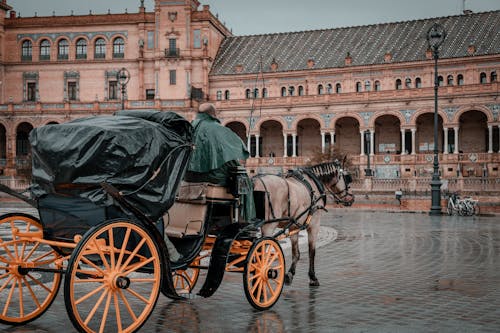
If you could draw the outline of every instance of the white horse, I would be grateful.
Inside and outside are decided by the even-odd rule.
[[[265,193],[265,213],[264,220],[268,221],[262,227],[263,236],[272,236],[277,237],[290,235],[292,247],[292,263],[285,277],[285,284],[291,284],[300,255],[298,243],[298,231],[306,229],[308,233],[309,263],[310,286],[319,286],[319,282],[316,276],[314,266],[316,243],[320,226],[321,210],[325,210],[327,194],[331,194],[336,202],[349,206],[354,202],[354,197],[349,189],[349,184],[352,180],[350,175],[343,171],[337,161],[294,170],[283,176],[271,175],[259,175],[253,178],[254,191],[260,191]],[[285,228],[274,235],[276,227]]]

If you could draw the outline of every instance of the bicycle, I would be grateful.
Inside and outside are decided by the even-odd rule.
[[[479,214],[479,209],[478,200],[473,199],[470,197],[466,197],[461,200],[457,193],[452,193],[448,198],[447,211],[448,215],[452,215],[457,212],[461,216],[470,216]]]

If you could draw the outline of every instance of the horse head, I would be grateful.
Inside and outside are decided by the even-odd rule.
[[[343,169],[343,162],[342,164],[338,161],[323,163],[309,167],[312,172],[324,186],[326,190],[334,199],[336,203],[341,203],[345,206],[351,206],[354,201],[354,196],[350,189],[350,183],[352,183],[352,178],[349,172]]]

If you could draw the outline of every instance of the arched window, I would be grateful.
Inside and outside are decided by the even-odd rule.
[[[25,40],[22,44],[22,61],[31,61],[32,59],[32,42],[28,40]]]
[[[245,93],[245,97],[246,99],[250,99],[251,97],[251,91],[250,89],[246,89]]]
[[[229,100],[230,98],[230,92],[229,90],[225,90],[224,95],[225,100]]]
[[[94,54],[94,58],[97,59],[104,59],[106,54],[106,41],[102,38],[98,38],[95,42]]]
[[[318,95],[322,95],[324,93],[323,89],[323,85],[319,84],[321,85],[318,85],[318,90],[317,88],[318,94]]]
[[[422,86],[421,78],[417,77],[415,80],[415,88],[421,88]]]
[[[398,90],[402,89],[402,83],[401,79],[397,79],[395,83],[395,87],[397,91]]]
[[[333,91],[332,85],[330,84],[331,83],[327,84],[327,94],[331,94]]]
[[[497,75],[496,71],[492,71],[490,75],[490,82],[492,83],[497,81]]]
[[[222,98],[222,91],[218,90],[216,93],[216,98],[217,100],[221,100]]]
[[[371,91],[371,82],[368,80],[366,80],[365,83],[365,91]]]
[[[480,83],[482,84],[487,83],[487,78],[486,73],[482,72],[480,74]]]
[[[300,96],[304,96],[304,90],[303,86],[299,85],[301,86],[298,86],[298,95]]]
[[[120,37],[118,37],[114,39],[113,44],[113,58],[124,58],[124,48],[125,42],[124,44],[124,39]]]
[[[61,60],[68,59],[69,55],[69,44],[68,40],[64,39],[63,39],[58,42],[58,59]]]
[[[336,86],[336,93],[338,94],[342,92],[342,88],[340,83],[337,83]]]
[[[86,59],[87,57],[87,42],[85,39],[81,38],[77,40],[76,45],[76,59]]]
[[[294,96],[295,92],[295,87],[291,86],[289,86],[288,91],[290,96]]]
[[[42,60],[50,60],[50,50],[51,46],[49,40],[45,39],[40,42],[40,50],[39,59]]]
[[[381,90],[381,86],[380,81],[378,81],[378,80],[374,82],[374,89],[375,91],[379,91]]]
[[[282,87],[281,90],[281,96],[284,97],[286,96],[287,92],[286,87]]]
[[[259,96],[259,89],[257,88],[255,88],[253,92],[253,98],[258,98]]]
[[[362,91],[362,87],[361,82],[356,82],[356,92],[360,92]]]
[[[268,92],[267,88],[263,88],[262,91],[262,96],[263,98],[267,98],[268,96]]]
[[[454,80],[453,75],[448,75],[447,78],[447,85],[452,85],[454,84]]]
[[[405,88],[409,89],[411,88],[411,84],[412,82],[411,78],[406,78],[405,81]]]
[[[463,85],[464,83],[464,78],[462,74],[458,74],[457,77],[457,85]]]
[[[442,86],[444,85],[444,81],[443,76],[438,76],[438,86]]]

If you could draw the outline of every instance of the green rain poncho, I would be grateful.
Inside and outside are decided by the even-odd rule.
[[[186,180],[192,182],[207,182],[223,186],[228,186],[227,181],[231,167],[239,166],[239,160],[245,160],[250,156],[242,140],[232,130],[221,125],[219,120],[206,113],[199,113],[196,119],[191,123],[195,130],[194,139],[195,148],[192,154],[190,162],[186,176]],[[244,206],[242,219],[249,221],[255,217],[255,210],[252,193],[241,198]],[[250,180],[248,180],[248,185],[252,188]]]

